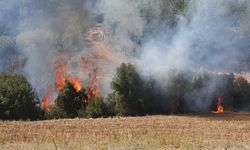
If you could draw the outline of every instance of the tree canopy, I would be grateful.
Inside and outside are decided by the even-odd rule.
[[[31,85],[26,79],[24,76],[16,74],[2,73],[0,75],[0,119],[38,119],[40,114],[40,109],[37,105],[38,101],[35,96],[35,93]]]

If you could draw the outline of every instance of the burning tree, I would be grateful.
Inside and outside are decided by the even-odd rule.
[[[44,97],[41,102],[41,107],[48,112],[50,118],[55,116],[55,118],[68,117],[74,117],[78,116],[79,111],[83,111],[87,105],[90,101],[95,99],[101,92],[97,85],[97,78],[98,68],[95,64],[93,57],[80,57],[78,61],[78,73],[72,74],[69,70],[70,62],[65,57],[66,53],[62,53],[54,60],[53,66],[55,73],[55,81],[54,88],[48,88],[45,93]],[[84,80],[80,75],[81,74],[89,74],[88,78]],[[55,93],[59,96],[55,99],[53,99],[52,94]],[[85,80],[86,85],[84,88],[83,84]]]
[[[60,108],[66,113],[67,117],[76,117],[78,116],[78,112],[82,109],[86,109],[85,108],[87,104],[87,95],[84,88],[79,91],[78,92],[70,82],[66,82],[64,89],[60,90],[60,91],[57,98],[55,102],[56,106],[54,107],[58,107]]]
[[[74,74],[74,75],[69,72],[69,61],[67,61],[65,57],[66,53],[61,53],[55,60],[53,64],[53,66],[55,73],[55,79],[54,90],[53,88],[49,88],[47,89],[41,102],[41,106],[44,110],[49,111],[49,108],[54,105],[58,105],[52,101],[56,101],[51,97],[52,93],[59,93],[59,100],[61,96],[62,97],[60,94],[65,92],[65,89],[70,89],[72,93],[70,93],[72,97],[71,98],[73,99],[78,96],[74,93],[80,94],[79,93],[85,94],[84,95],[80,101],[86,103],[91,100],[96,98],[100,93],[101,92],[97,85],[97,76],[98,68],[95,64],[93,59],[82,57],[78,60],[80,68],[79,69],[79,73],[90,74],[86,86],[86,90],[84,89],[82,83],[84,82],[80,79],[79,74]],[[68,88],[71,87],[73,88]],[[63,95],[66,96],[68,95]]]

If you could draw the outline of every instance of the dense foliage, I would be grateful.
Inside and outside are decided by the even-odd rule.
[[[109,112],[107,106],[104,102],[104,98],[102,97],[97,97],[97,98],[89,102],[86,108],[85,115],[86,117],[90,118],[105,117],[111,114]]]
[[[234,102],[233,100],[233,105],[235,108],[236,109],[242,109],[248,111],[250,111],[250,84],[243,78],[241,77],[234,80],[233,85],[233,98]]]
[[[104,102],[104,98],[100,97],[98,97],[94,99],[89,99],[88,100],[86,91],[84,88],[77,92],[71,83],[67,82],[66,81],[66,86],[60,91],[59,92],[58,96],[55,101],[55,105],[50,107],[47,113],[46,114],[46,118],[51,119],[55,118],[56,119],[61,118],[65,118],[86,117],[90,117],[94,118],[99,117],[104,117],[109,115],[110,114],[108,110],[108,108]]]
[[[86,106],[86,102],[83,101],[87,98],[86,97],[85,89],[83,89],[79,92],[77,92],[73,86],[73,85],[68,82],[67,81],[65,88],[60,91],[57,98],[55,102],[57,107],[61,108],[65,112],[68,117],[74,117],[78,116],[78,114],[79,110],[84,109]]]
[[[150,114],[154,114],[203,113],[209,113],[213,110],[216,110],[218,97],[222,97],[222,104],[226,111],[250,111],[250,84],[242,77],[235,78],[233,74],[220,74],[205,72],[196,73],[190,72],[178,72],[174,70],[170,70],[166,77],[167,80],[163,80],[160,82],[156,79],[149,77],[142,77],[137,71],[136,65],[122,63],[118,70],[111,83],[112,93],[108,94],[106,98],[102,97],[98,97],[94,99],[88,100],[85,88],[78,92],[75,89],[68,81],[65,88],[60,91],[54,105],[49,108],[45,116],[48,119],[83,117],[91,118],[104,117],[116,115],[121,116],[133,116]],[[35,93],[28,81],[21,75],[5,73],[0,73],[0,119],[44,119],[44,113],[39,107],[38,101],[36,98]]]
[[[42,113],[42,112],[38,106],[38,102],[35,98],[35,93],[30,84],[22,75],[3,73],[1,73],[0,76],[0,119],[37,119],[41,117]]]
[[[112,88],[115,92],[116,106],[115,110],[118,115],[137,115],[143,113],[143,105],[144,103],[142,98],[143,96],[143,92],[141,86],[143,82],[142,81],[139,75],[136,71],[136,68],[131,64],[124,64],[124,63],[117,69],[117,73],[111,84]]]
[[[170,70],[166,76],[166,80],[160,81],[160,84],[156,79],[148,78],[142,78],[138,73],[135,66],[131,64],[123,64],[117,69],[117,73],[112,83],[113,96],[109,96],[116,102],[115,109],[116,115],[137,115],[148,114],[193,113],[207,113],[213,110],[216,110],[218,97],[220,96],[224,99],[222,103],[226,110],[236,111],[249,110],[250,98],[250,84],[243,78],[234,78],[234,74],[219,74],[204,72],[200,73],[186,72],[178,72],[174,70]]]

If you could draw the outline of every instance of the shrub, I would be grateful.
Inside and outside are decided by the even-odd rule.
[[[49,111],[45,114],[45,118],[48,119],[53,119],[66,118],[67,116],[67,115],[63,109],[57,106],[53,106],[55,107],[51,107]]]

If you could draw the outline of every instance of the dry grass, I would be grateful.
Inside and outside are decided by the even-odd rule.
[[[117,118],[95,119],[73,119],[31,122],[15,121],[0,121],[0,149],[66,149],[64,150],[73,149],[233,149],[250,149],[250,114],[238,114],[226,113],[221,115],[178,116],[157,116],[137,117]]]

